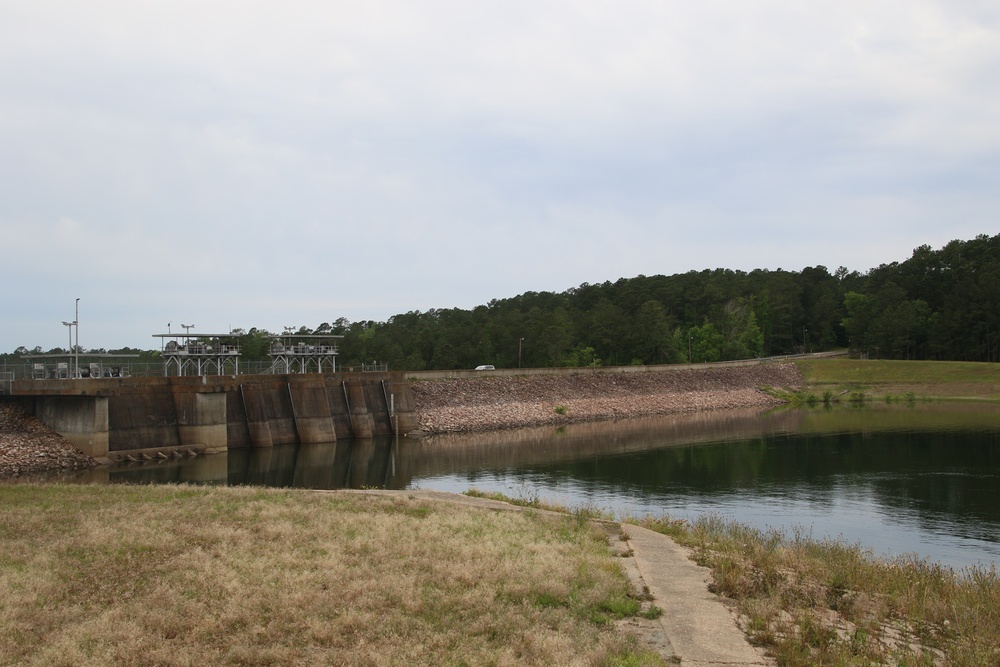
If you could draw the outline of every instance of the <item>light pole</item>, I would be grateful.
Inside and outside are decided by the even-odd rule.
[[[80,298],[76,298],[75,303],[75,317],[76,339],[76,344],[74,347],[74,364],[75,368],[74,377],[80,377],[79,366],[79,304]]]
[[[805,355],[807,352],[807,329],[804,325],[803,330],[803,354]]]
[[[68,344],[69,348],[67,352],[70,364],[72,361],[72,356],[71,352],[73,344],[73,331],[72,327],[77,323],[75,322],[71,322],[63,321],[62,324],[68,327]]]
[[[522,344],[525,338],[521,337],[519,339],[518,363],[518,365],[519,370],[522,366]]]

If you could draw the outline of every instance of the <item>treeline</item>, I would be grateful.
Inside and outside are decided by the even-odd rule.
[[[881,265],[863,274],[842,267],[831,273],[825,266],[808,267],[799,272],[779,270],[738,271],[719,269],[665,276],[642,276],[597,284],[584,284],[561,293],[529,292],[471,309],[436,309],[399,314],[384,322],[339,320],[300,332],[342,334],[340,366],[354,366],[375,361],[404,370],[471,368],[481,364],[516,367],[654,364],[742,359],[844,348],[875,358],[1000,361],[1000,236],[981,236],[969,241],[953,241],[937,251],[921,245],[907,261]]]
[[[641,276],[597,284],[584,284],[561,293],[529,292],[471,309],[435,309],[398,314],[384,322],[336,320],[311,328],[303,325],[297,333],[341,335],[339,365],[348,368],[376,362],[395,370],[455,369],[493,363],[497,368],[683,363],[763,357],[844,348],[874,358],[1000,361],[1000,235],[953,242],[938,250],[921,245],[907,261],[881,265],[862,274],[842,267],[831,273],[825,266],[808,267],[799,272],[779,270],[738,271],[719,269],[665,276]],[[262,330],[238,331],[243,359],[267,360],[272,333]]]

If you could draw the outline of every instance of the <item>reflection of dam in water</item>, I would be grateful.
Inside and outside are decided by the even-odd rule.
[[[408,477],[401,469],[398,458],[399,438],[384,437],[357,439],[336,442],[281,445],[265,448],[245,448],[192,459],[119,463],[73,474],[73,481],[122,483],[184,483],[309,488],[314,489],[371,488],[404,488]]]
[[[963,415],[962,406],[929,406],[915,410],[898,407],[826,410],[726,410],[637,419],[573,424],[477,433],[449,433],[418,438],[394,436],[340,440],[336,442],[287,444],[264,448],[244,448],[193,459],[118,464],[73,474],[73,480],[143,483],[201,483],[335,489],[365,487],[403,489],[436,477],[537,467],[716,442],[757,440],[781,434],[829,432],[846,427],[858,432],[935,427],[969,425],[969,420],[993,424],[997,414],[980,406]]]
[[[750,439],[796,429],[801,419],[799,411],[770,411],[758,408],[716,411],[614,421],[569,424],[558,428],[552,426],[483,433],[434,435],[408,445],[407,457],[413,460],[413,476],[419,478],[483,470],[507,469],[630,453],[732,439]]]
[[[390,436],[323,443],[302,443],[260,448],[232,449],[225,453],[185,460],[171,460],[113,465],[76,474],[73,479],[133,483],[200,483],[329,489],[375,487],[401,490],[426,477],[498,470],[724,440],[754,438],[795,429],[802,418],[797,411],[765,412],[758,409],[744,410],[690,414],[612,422],[582,423],[480,433],[446,434],[417,438]]]

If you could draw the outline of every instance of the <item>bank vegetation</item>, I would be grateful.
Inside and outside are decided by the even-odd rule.
[[[762,530],[709,514],[692,521],[652,515],[644,517],[627,517],[623,520],[663,533],[690,550],[690,558],[711,571],[710,590],[729,602],[737,613],[740,625],[751,644],[763,647],[780,667],[865,667],[874,665],[922,667],[979,667],[1000,664],[1000,576],[995,567],[970,567],[958,571],[911,555],[887,560],[855,543],[838,540],[815,540],[800,529],[789,535],[775,529]],[[537,496],[513,497],[471,489],[467,495],[580,516],[614,519],[609,513],[591,507],[573,508],[541,502]]]
[[[767,648],[783,667],[811,667],[817,665],[904,665],[974,667],[1000,664],[1000,576],[995,568],[973,567],[958,571],[913,557],[884,560],[858,545],[838,540],[814,540],[799,532],[789,536],[775,530],[759,530],[709,515],[690,523],[665,517],[642,519],[640,524],[663,533],[692,549],[692,558],[712,571],[712,591],[734,602],[749,641]]]

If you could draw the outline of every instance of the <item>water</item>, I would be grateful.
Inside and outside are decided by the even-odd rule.
[[[931,404],[766,412],[740,411],[482,434],[436,436],[419,440],[401,438],[241,450],[187,461],[111,467],[88,475],[113,482],[185,482],[329,488],[418,488],[462,492],[471,488],[573,506],[588,505],[623,516],[664,515],[688,519],[712,513],[761,528],[774,528],[818,538],[840,538],[888,557],[912,554],[957,568],[1000,563],[1000,411],[996,407]]]

